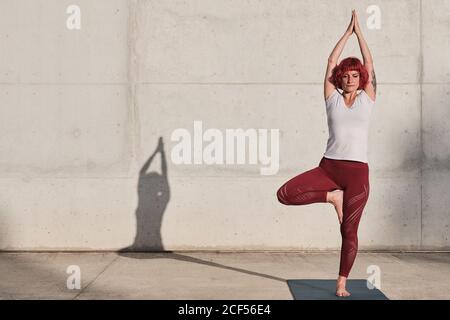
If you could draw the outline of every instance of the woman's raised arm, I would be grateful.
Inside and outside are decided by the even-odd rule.
[[[354,31],[358,39],[359,46],[363,57],[363,62],[368,72],[369,77],[368,82],[364,89],[364,90],[374,102],[375,101],[376,93],[376,78],[373,64],[373,60],[370,51],[366,42],[362,34],[356,12],[355,11],[354,16],[355,24]]]
[[[324,95],[325,101],[335,89],[335,85],[328,80],[332,73],[333,68],[335,67],[339,58],[348,39],[352,34],[354,30],[354,23],[355,25],[353,10],[352,13],[352,17],[349,25],[343,36],[340,39],[335,46],[328,59],[327,67],[324,82]]]

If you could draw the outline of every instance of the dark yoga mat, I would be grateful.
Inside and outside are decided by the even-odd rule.
[[[352,294],[348,297],[338,297],[335,295],[336,287],[336,280],[306,279],[298,279],[294,280],[287,280],[288,285],[292,295],[295,300],[389,300],[381,291],[376,288],[370,290],[367,286],[367,280],[363,279],[347,280],[346,285],[346,289]]]

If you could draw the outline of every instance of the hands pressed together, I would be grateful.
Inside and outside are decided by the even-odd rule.
[[[352,15],[350,23],[345,33],[350,36],[353,32],[354,33],[358,36],[362,35],[361,34],[361,30],[359,24],[358,18],[355,10],[352,10]]]

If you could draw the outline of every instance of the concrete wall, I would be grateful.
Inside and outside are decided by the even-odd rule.
[[[450,92],[450,0],[351,1],[199,0],[180,1],[170,0],[139,1],[111,0],[0,0],[0,250],[111,250],[131,248],[154,250],[210,249],[267,250],[340,249],[341,241],[336,213],[330,205],[284,206],[277,201],[276,190],[288,179],[319,164],[328,136],[323,98],[323,79],[328,56],[347,26],[352,8],[357,9],[365,37],[373,54],[378,83],[378,94],[371,127],[369,157],[371,193],[359,229],[359,249],[449,249],[450,199],[450,130]],[[274,156],[279,141],[279,169],[267,175],[262,174],[263,160],[258,154],[257,163],[231,164],[175,164],[179,142],[171,139],[185,127],[195,141],[194,122],[225,136],[227,129],[260,130],[269,134],[271,129],[279,129],[279,139],[269,140],[268,145]],[[381,13],[381,29],[371,29],[366,25],[368,5],[378,5]],[[81,30],[69,30],[65,23],[73,14],[65,11],[73,3],[81,9]],[[360,55],[356,36],[352,36],[340,58]],[[256,136],[262,144],[264,133]],[[249,150],[244,155],[256,155]]]

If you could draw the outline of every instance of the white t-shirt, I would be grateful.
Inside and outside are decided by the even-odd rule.
[[[372,110],[375,104],[363,89],[362,89],[355,99],[352,107],[346,107],[343,97],[336,88],[326,101],[327,120],[329,131],[329,136],[324,157],[342,160],[353,160],[368,163],[368,143],[370,120]]]

